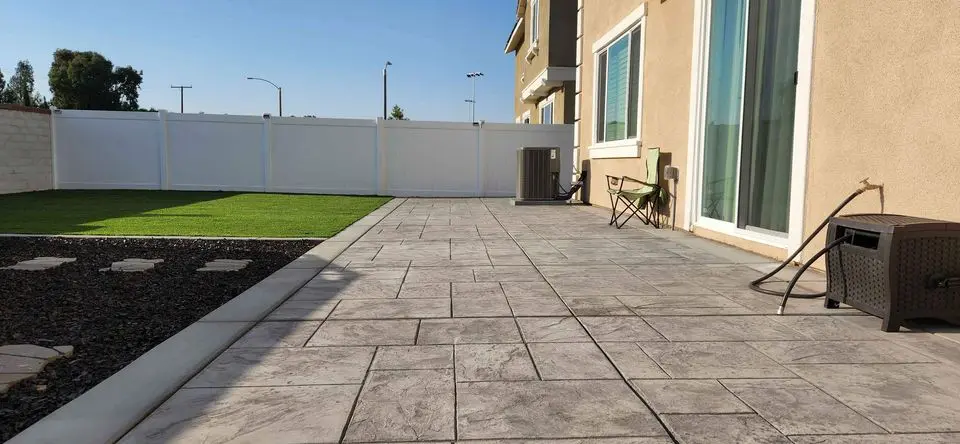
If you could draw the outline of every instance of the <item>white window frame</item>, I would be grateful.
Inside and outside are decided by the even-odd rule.
[[[539,102],[537,106],[539,117],[540,123],[544,125],[543,118],[543,111],[547,106],[551,106],[551,122],[546,123],[552,124],[556,121],[555,114],[556,107],[554,106],[555,98],[555,93],[552,93],[543,100]]]
[[[531,40],[532,46],[538,46],[539,39],[540,23],[540,0],[532,0],[531,7]]]
[[[718,233],[773,247],[784,249],[785,256],[797,250],[802,242],[804,233],[804,216],[806,197],[808,139],[810,123],[814,34],[816,23],[814,0],[802,0],[798,52],[798,81],[796,95],[793,152],[788,233],[761,232],[738,228],[736,224],[709,218],[701,215],[702,201],[702,176],[704,156],[703,138],[709,58],[709,28],[711,21],[711,0],[694,0],[694,40],[692,58],[690,107],[688,129],[688,147],[686,187],[691,192],[684,209],[684,230],[693,231],[700,227]],[[805,255],[801,254],[797,260],[803,260]]]
[[[525,57],[528,62],[536,55],[538,54],[539,46],[540,16],[540,0],[532,0],[530,6],[530,24],[529,37],[530,43]]]
[[[589,148],[590,158],[607,158],[640,157],[640,153],[643,106],[643,87],[646,32],[646,4],[642,4],[593,43],[592,47],[593,57],[593,97],[591,139],[592,144]],[[599,55],[622,37],[627,36],[639,27],[640,29],[640,41],[638,82],[639,90],[637,96],[637,133],[635,137],[614,141],[598,142],[597,135],[598,125],[603,125],[598,120],[598,107],[601,106],[599,98]],[[626,94],[629,101],[630,86],[628,81]]]
[[[525,124],[530,124],[530,120],[531,114],[529,110],[523,113],[521,118],[520,123]]]

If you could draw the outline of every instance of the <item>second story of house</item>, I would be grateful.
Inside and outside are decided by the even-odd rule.
[[[514,88],[516,121],[522,123],[573,123],[573,100],[575,84],[577,11],[577,0],[517,0],[516,20],[506,44],[505,53],[515,53],[515,79]]]

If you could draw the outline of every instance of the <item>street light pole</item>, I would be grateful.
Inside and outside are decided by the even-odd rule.
[[[283,117],[282,110],[282,88],[274,83],[268,80],[262,78],[256,77],[247,77],[248,80],[257,80],[265,82],[270,84],[276,88],[278,92],[279,117]]]
[[[391,61],[386,61],[383,70],[383,119],[387,119],[388,116],[387,111],[388,104],[387,99],[387,78],[388,76],[387,71],[387,67],[392,65]]]
[[[467,73],[467,77],[472,79],[472,84],[473,90],[471,104],[472,104],[471,119],[471,123],[476,121],[475,113],[476,97],[476,81],[478,77],[482,77],[484,74],[481,72],[471,72]]]
[[[184,110],[184,94],[183,90],[186,89],[191,89],[192,87],[193,86],[175,85],[171,85],[172,90],[173,89],[179,89],[180,91],[180,113],[183,114]]]
[[[471,108],[469,110],[470,115],[470,119],[471,123],[472,123],[474,119],[472,107],[474,102],[474,100],[470,99],[465,99],[464,102],[468,103]]]

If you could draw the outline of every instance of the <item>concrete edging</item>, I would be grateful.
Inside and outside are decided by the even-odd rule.
[[[226,237],[204,236],[180,236],[158,235],[94,235],[72,234],[40,234],[18,233],[0,233],[0,238],[61,238],[92,239],[164,239],[205,240],[256,240],[279,241],[295,241],[299,240],[320,241],[324,241],[328,238],[320,237],[295,237],[291,238],[275,237]]]
[[[346,249],[407,199],[394,198],[334,236],[320,244],[274,273],[142,355],[119,371],[72,401],[56,410],[14,437],[7,444],[45,443],[104,444],[118,440],[228,347],[315,276]]]

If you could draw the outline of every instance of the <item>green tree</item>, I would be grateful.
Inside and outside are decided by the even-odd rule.
[[[0,72],[0,104],[5,103],[14,103],[15,101],[11,90],[6,88],[6,83],[4,79],[4,76],[2,72]]]
[[[39,97],[34,91],[35,83],[32,65],[27,60],[21,60],[18,63],[14,73],[10,79],[8,87],[4,89],[4,101],[10,103],[14,103],[25,106],[35,106],[34,100]]]
[[[405,117],[403,109],[397,105],[394,105],[390,114],[388,117],[388,120],[410,120]]]
[[[130,66],[114,68],[113,63],[97,52],[89,51],[75,51],[64,49],[59,49],[54,52],[54,59],[49,72],[49,81],[53,97],[53,105],[65,109],[114,110],[130,110],[135,111],[139,109],[138,100],[143,73]]]
[[[142,71],[138,71],[130,66],[114,68],[114,75],[115,81],[113,90],[118,99],[120,110],[129,111],[134,111],[139,109],[138,103],[139,91],[142,80]]]

